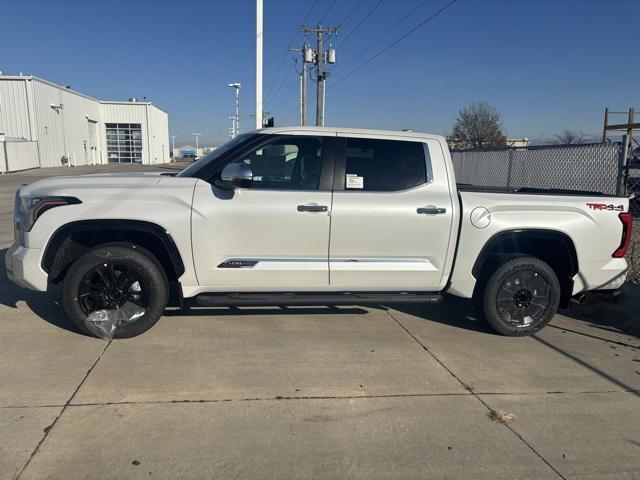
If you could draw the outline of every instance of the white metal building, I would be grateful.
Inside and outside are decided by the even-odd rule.
[[[0,76],[0,173],[40,167],[74,166],[113,163],[128,163],[135,162],[145,164],[168,163],[170,159],[168,124],[168,113],[149,102],[138,102],[133,99],[129,102],[101,101],[64,87],[33,76]]]

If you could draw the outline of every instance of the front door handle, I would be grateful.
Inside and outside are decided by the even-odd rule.
[[[420,214],[434,215],[441,214],[445,214],[446,212],[446,208],[437,207],[433,206],[429,206],[425,207],[421,207],[417,209],[417,213]]]
[[[326,212],[328,211],[328,207],[323,205],[309,204],[305,205],[298,205],[297,207],[297,211],[300,212]]]

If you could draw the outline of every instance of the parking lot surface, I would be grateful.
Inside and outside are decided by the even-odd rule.
[[[483,322],[476,320],[468,302],[449,297],[442,304],[431,306],[233,308],[169,310],[154,328],[138,338],[108,342],[74,333],[58,304],[55,290],[50,294],[27,291],[8,282],[0,262],[0,478],[36,479],[209,478],[640,478],[640,338],[616,327],[621,319],[570,310],[556,316],[551,325],[532,338],[507,338],[493,334]],[[0,177],[0,246],[11,241],[10,207],[5,204],[15,186],[52,172],[41,171]]]

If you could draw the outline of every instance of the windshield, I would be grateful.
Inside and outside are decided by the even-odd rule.
[[[177,176],[180,177],[190,177],[197,176],[196,174],[204,167],[215,162],[226,153],[250,138],[254,136],[254,134],[246,133],[237,136],[233,139],[217,148],[201,158],[180,172]]]

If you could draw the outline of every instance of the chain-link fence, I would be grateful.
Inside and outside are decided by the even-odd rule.
[[[627,259],[630,265],[628,277],[628,281],[635,283],[640,283],[640,198],[636,197],[640,194],[640,153],[636,150],[637,153],[628,155],[629,158],[622,170],[621,177],[624,184],[624,195],[630,196],[630,205],[629,209],[634,218],[632,236]]]
[[[610,195],[620,194],[622,187],[619,174],[621,170],[623,149],[622,144],[616,143],[600,143],[596,144],[540,146],[494,150],[451,152],[457,182],[481,186],[489,186],[513,188],[536,188],[577,190],[591,192],[599,192]]]
[[[625,162],[624,143],[600,143],[594,144],[546,146],[492,150],[451,152],[457,182],[480,186],[488,186],[512,188],[552,188],[604,193],[608,195],[621,195],[630,197],[630,211],[634,216],[634,225],[631,243],[626,257],[629,264],[628,282],[640,283],[640,199],[634,196],[640,194],[640,155],[632,156]]]

